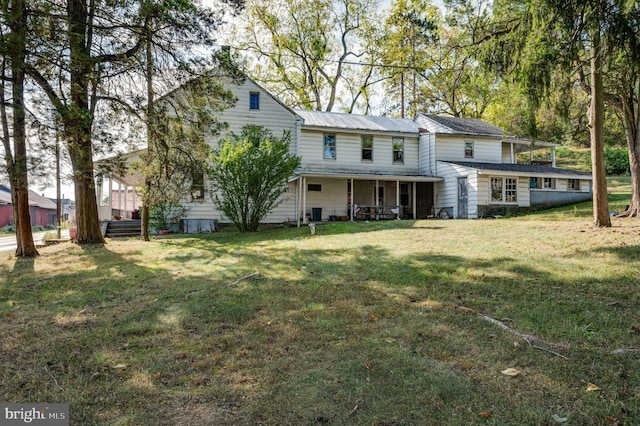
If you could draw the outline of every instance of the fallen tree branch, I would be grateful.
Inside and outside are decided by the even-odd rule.
[[[44,370],[53,380],[57,388],[61,391],[64,391],[58,383],[56,378],[51,374],[47,368],[47,366],[44,366]]]
[[[364,399],[359,399],[356,403],[354,407],[347,415],[347,417],[349,417],[353,415],[358,409],[360,404],[363,400]]]
[[[564,348],[567,350],[568,346],[549,342],[534,335],[525,334],[513,329],[503,322],[488,316],[482,314],[471,308],[455,305],[454,304],[454,309],[469,314],[477,314],[480,318],[493,324],[508,332],[521,338],[526,341],[529,346],[551,353],[564,359],[568,359],[567,357],[551,350],[538,346],[533,346],[530,342],[538,342],[546,345]]]
[[[622,349],[617,349],[613,351],[612,350],[612,354],[621,354],[636,353],[640,353],[640,349],[632,348],[620,348]]]
[[[250,279],[259,275],[259,273],[260,272],[256,271],[255,272],[246,276],[239,278],[232,283],[231,282],[230,286],[234,286],[245,280],[246,280]]]

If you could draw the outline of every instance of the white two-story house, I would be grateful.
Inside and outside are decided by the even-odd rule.
[[[292,110],[248,77],[241,85],[228,80],[224,85],[233,92],[238,100],[235,106],[222,112],[221,119],[229,125],[221,138],[232,132],[239,133],[245,124],[263,125],[279,137],[284,131],[291,133],[291,152],[301,158],[301,165],[289,182],[281,204],[265,220],[269,223],[298,223],[339,220],[419,219],[432,217],[451,218],[479,218],[514,211],[585,200],[591,198],[591,174],[555,168],[552,145],[507,137],[501,129],[477,119],[465,119],[418,114],[415,120],[314,111]],[[189,205],[186,220],[217,220],[224,223],[226,219],[215,207],[205,181],[204,190],[185,197],[184,203]],[[549,164],[517,164],[517,153],[542,147],[552,151]],[[105,204],[101,210],[101,220],[109,220],[116,214],[125,218],[131,217],[126,208],[105,196],[98,196]],[[112,173],[107,179],[108,185],[136,187],[136,176]],[[216,139],[208,141],[211,145],[218,143]]]

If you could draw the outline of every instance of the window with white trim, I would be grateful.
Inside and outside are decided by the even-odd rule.
[[[327,159],[336,160],[336,134],[324,134],[323,158]]]
[[[546,189],[555,189],[556,187],[556,179],[554,178],[544,178],[543,181],[543,188]]]
[[[464,146],[464,157],[467,158],[473,158],[474,156],[474,142],[470,141],[465,141]]]
[[[517,178],[490,177],[491,202],[496,203],[517,203]]]
[[[361,151],[362,149],[361,159],[364,161],[373,161],[373,136],[369,135],[362,135],[361,138]]]
[[[404,138],[400,137],[392,137],[393,157],[393,163],[402,164],[404,163]]]
[[[568,179],[567,184],[567,189],[573,191],[579,191],[580,189],[580,181],[577,179]]]
[[[539,189],[541,188],[540,183],[540,178],[538,177],[530,177],[530,188],[533,189]]]
[[[250,92],[250,105],[249,103],[250,110],[259,110],[260,108],[260,93],[258,92]]]

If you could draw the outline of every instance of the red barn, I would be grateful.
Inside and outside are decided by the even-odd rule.
[[[55,225],[56,221],[56,204],[47,198],[38,194],[33,191],[29,190],[29,198],[31,222],[32,226],[39,226],[46,227],[50,225]],[[13,222],[13,205],[12,205],[10,189],[4,185],[0,185],[0,227],[3,227]]]

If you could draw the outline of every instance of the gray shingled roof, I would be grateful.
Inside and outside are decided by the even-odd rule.
[[[469,162],[447,161],[445,162],[479,170],[511,172],[519,172],[527,174],[548,174],[581,176],[586,179],[592,177],[591,173],[551,167],[535,165],[523,164],[499,163],[483,163]]]
[[[394,132],[399,133],[412,133],[418,136],[419,132],[418,124],[409,119],[357,115],[345,113],[340,113],[304,110],[294,110],[296,114],[303,118],[304,122],[303,126],[337,129]]]
[[[476,118],[462,118],[446,116],[426,114],[420,114],[424,117],[450,129],[453,133],[487,135],[496,135],[500,137],[504,134],[504,131],[500,128]]]

